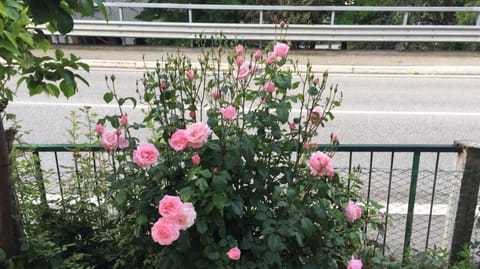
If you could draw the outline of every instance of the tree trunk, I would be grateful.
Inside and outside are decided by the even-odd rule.
[[[13,187],[11,179],[11,174],[9,154],[9,147],[3,124],[3,121],[0,117],[0,246],[5,252],[8,258],[19,255],[20,249],[19,231],[16,224],[17,222],[16,217],[14,213],[19,211],[16,208],[16,204],[13,200]]]

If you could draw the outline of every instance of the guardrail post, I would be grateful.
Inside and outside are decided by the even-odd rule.
[[[263,24],[263,10],[260,10],[259,19],[259,24]],[[263,47],[263,42],[264,41],[260,40],[259,45],[260,49],[261,48]]]
[[[123,21],[123,7],[119,7],[119,11],[118,9],[119,15],[119,21]],[[122,46],[125,46],[126,44],[126,42],[124,37],[121,38],[122,44]]]
[[[333,11],[331,13],[330,24],[332,27],[335,23],[335,11]],[[328,48],[331,49],[332,47],[332,46],[331,42],[328,42]]]
[[[403,18],[403,25],[407,25],[408,23],[409,13],[407,12],[405,12]]]
[[[460,187],[457,193],[458,200],[456,208],[456,213],[451,242],[450,255],[449,263],[454,263],[460,259],[459,253],[461,252],[465,244],[469,243],[471,239],[474,222],[480,183],[480,144],[468,142],[456,142],[455,143],[461,150],[458,156],[458,162],[459,168],[463,170],[463,174],[460,183]]]
[[[410,186],[409,195],[408,207],[405,231],[404,245],[402,259],[404,260],[409,247],[410,247],[412,232],[413,221],[414,211],[416,196],[416,192],[418,176],[420,159],[420,152],[415,150],[413,157],[412,170]]]
[[[480,12],[477,16],[476,23],[477,26],[480,26]]]
[[[191,23],[192,25],[193,21],[192,9],[188,9],[188,21],[190,25]],[[192,39],[191,42],[190,47],[193,48],[194,42]]]

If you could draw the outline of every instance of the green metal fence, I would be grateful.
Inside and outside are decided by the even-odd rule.
[[[452,183],[463,171],[456,171],[455,164],[459,147],[452,145],[373,145],[340,145],[336,150],[334,159],[337,170],[342,174],[356,173],[364,183],[363,191],[369,201],[375,201],[385,205],[382,213],[383,229],[376,231],[367,231],[367,233],[385,253],[403,257],[409,247],[421,250],[435,245],[448,248],[455,212],[450,209],[457,202],[451,199]],[[99,193],[85,190],[97,184],[95,175],[103,171],[101,167],[108,162],[115,170],[115,165],[99,145],[82,145],[66,144],[44,145],[17,145],[16,149],[25,155],[16,158],[32,158],[33,181],[37,184],[40,195],[39,202],[48,206],[50,198],[64,200],[65,187],[74,188],[80,197],[87,196],[100,204],[102,198]],[[82,175],[84,168],[80,169],[82,158],[90,162],[88,176]],[[93,181],[80,183],[80,180],[66,181],[66,177],[71,178],[93,177]],[[319,150],[326,150],[329,145],[320,145]]]

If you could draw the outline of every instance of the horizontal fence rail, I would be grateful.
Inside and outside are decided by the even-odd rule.
[[[343,167],[343,175],[357,173],[364,184],[362,192],[366,195],[368,202],[375,201],[383,205],[383,215],[384,229],[378,232],[382,239],[376,241],[384,251],[391,254],[404,256],[410,247],[417,248],[427,248],[438,244],[448,248],[455,212],[451,209],[457,201],[451,199],[451,185],[458,176],[458,170],[444,166],[454,164],[461,149],[458,145],[437,145],[395,144],[389,145],[367,144],[346,144],[336,147],[334,160],[337,168]],[[95,179],[99,171],[101,163],[100,159],[109,160],[108,153],[105,153],[100,145],[78,144],[34,144],[32,145],[16,145],[16,150],[33,156],[33,180],[37,182],[38,189],[41,193],[40,202],[48,206],[50,197],[63,200],[65,190],[68,184],[66,180],[67,175],[77,178],[79,196],[84,198],[89,193],[82,190],[78,179],[86,176],[80,173],[86,173]],[[94,163],[89,168],[93,171],[83,171],[80,167],[82,154],[86,154],[87,160]],[[319,145],[318,149],[324,151],[332,150],[331,145]],[[100,203],[102,199],[97,192],[96,200]],[[356,169],[357,163],[363,167],[362,171]],[[68,166],[72,167],[67,171],[61,171]],[[46,167],[50,167],[50,172],[46,173]],[[400,164],[407,164],[403,168]],[[71,154],[69,158],[66,154]]]
[[[281,37],[294,41],[319,41],[332,42],[336,41],[387,42],[480,42],[480,7],[396,7],[388,6],[384,7],[372,6],[280,6],[246,5],[177,4],[161,3],[138,3],[106,2],[105,6],[110,9],[111,16],[109,22],[99,19],[75,20],[74,29],[68,36],[132,38],[187,39],[192,40],[222,35],[225,39],[236,40],[275,40],[278,34],[278,28],[273,24],[265,24],[263,19],[266,12],[284,11],[299,12],[329,12],[329,20],[322,24],[290,24],[288,31]],[[403,14],[403,22],[399,25],[340,25],[335,23],[335,15],[340,12],[390,12]],[[476,25],[419,25],[409,24],[409,13],[428,12],[432,13],[445,12],[472,12],[476,14]],[[195,22],[193,10],[258,11],[258,21],[249,23],[227,23],[220,21],[212,23]],[[133,9],[137,13],[145,9],[162,9],[187,11],[187,16],[183,22],[169,22],[163,21],[141,22],[133,18],[127,19],[128,11]],[[36,27],[46,31],[46,27],[41,25]]]

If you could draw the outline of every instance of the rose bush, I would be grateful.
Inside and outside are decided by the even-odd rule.
[[[108,116],[100,121],[101,143],[116,159],[115,164],[116,173],[111,176],[111,188],[109,192],[119,216],[115,222],[117,241],[112,243],[118,251],[113,267],[146,268],[361,268],[366,238],[362,231],[367,223],[374,222],[371,205],[356,193],[359,182],[352,178],[341,177],[335,173],[334,149],[338,144],[338,136],[331,134],[330,147],[322,151],[317,148],[317,138],[328,135],[319,130],[333,118],[333,109],[340,105],[342,95],[335,86],[327,86],[327,73],[319,78],[311,72],[311,66],[300,72],[295,62],[287,59],[289,50],[287,43],[275,40],[264,50],[250,50],[239,44],[228,49],[222,42],[216,48],[205,50],[198,66],[193,66],[189,59],[181,55],[170,55],[157,64],[157,68],[144,74],[138,100],[132,97],[118,98],[115,92],[107,92],[105,100],[111,101],[113,95],[119,103],[122,114],[115,116]],[[121,107],[128,100],[144,104],[145,119],[139,123],[133,123],[123,114]],[[135,129],[147,127],[153,132],[147,143],[130,135]],[[133,152],[122,150],[119,140],[127,140]],[[120,131],[103,131],[107,121]],[[229,68],[221,70],[221,59],[227,59]]]

